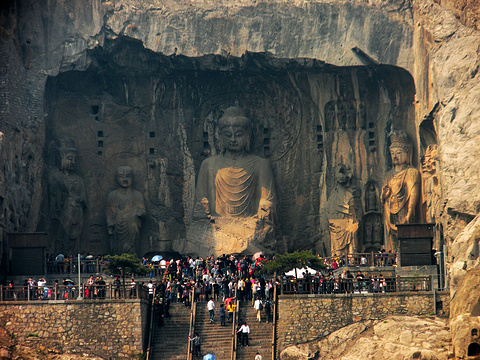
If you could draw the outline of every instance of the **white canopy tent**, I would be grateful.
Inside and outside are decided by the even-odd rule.
[[[303,274],[308,272],[309,274],[314,275],[318,272],[317,271],[307,266],[307,267],[302,268],[298,268],[290,270],[290,271],[284,274],[287,276],[298,276],[298,279],[302,279],[303,278]],[[296,269],[296,273],[295,271]]]

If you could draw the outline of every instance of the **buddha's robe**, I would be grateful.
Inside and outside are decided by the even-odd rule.
[[[403,224],[408,222],[406,218],[409,207],[414,207],[418,201],[420,192],[420,174],[418,170],[414,168],[408,168],[397,173],[391,171],[387,173],[386,186],[390,189],[390,193],[384,200],[384,210],[385,224],[389,237],[389,241],[386,245],[387,250],[396,251],[398,246],[396,236],[397,229],[396,224]],[[415,212],[411,215],[415,219]]]
[[[274,182],[269,161],[254,155],[248,154],[233,160],[221,154],[207,159],[202,163],[198,177],[195,200],[194,219],[204,218],[208,215],[216,217],[249,217],[257,215],[263,218],[271,216],[275,202]],[[204,198],[209,201],[206,206]]]
[[[139,192],[133,189],[124,190],[118,189],[109,193],[106,203],[106,209],[107,227],[114,229],[113,236],[111,240],[111,251],[113,254],[134,253],[140,239],[140,230],[142,223],[142,219],[146,213],[143,195]]]

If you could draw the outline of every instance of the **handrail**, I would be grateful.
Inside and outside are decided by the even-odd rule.
[[[365,266],[369,267],[378,266],[392,266],[396,263],[397,257],[397,253],[376,252],[372,252],[368,253],[353,253],[343,254],[335,256],[331,256],[322,258],[325,264],[331,264],[333,260],[338,259],[340,267],[347,266]]]
[[[274,278],[274,282],[273,284],[274,288],[273,295],[273,299],[271,299],[273,309],[272,310],[272,341],[271,345],[272,349],[272,360],[276,359],[276,314],[277,304],[277,289],[276,278],[276,274],[275,272]]]
[[[231,360],[236,360],[236,353],[238,345],[238,339],[236,327],[237,327],[238,321],[239,303],[237,297],[237,286],[235,286],[234,289],[234,299],[235,305],[233,309],[232,328],[233,339],[232,340],[232,347]]]
[[[148,299],[148,290],[144,285],[136,284],[136,288],[132,288],[130,284],[121,284],[117,285],[111,284],[102,285],[94,284],[92,285],[80,284],[80,299],[78,296],[78,285],[71,285],[49,284],[42,286],[26,284],[28,285],[17,286],[12,289],[7,286],[0,285],[0,301],[31,301],[54,300],[60,301],[95,300],[132,299],[142,298],[143,299]]]
[[[187,348],[187,360],[191,360],[192,358],[192,347],[191,340],[190,340],[194,334],[195,328],[196,306],[195,298],[194,294],[194,290],[192,287],[191,293],[190,291],[189,297],[191,301],[190,317],[189,332]]]
[[[433,290],[431,280],[431,275],[415,276],[402,277],[389,276],[373,278],[366,277],[361,280],[354,278],[350,278],[344,279],[340,278],[330,279],[325,278],[321,284],[317,278],[301,279],[293,279],[282,282],[282,294],[328,294],[351,293],[389,293],[412,292],[429,292]]]
[[[52,260],[46,260],[46,274],[57,274],[61,275],[76,274],[78,271],[77,265],[78,266],[76,259],[68,259],[68,258],[62,261]],[[104,261],[100,259],[84,259],[80,261],[80,272],[84,274],[93,273],[102,273],[105,265]]]
[[[155,309],[153,305],[153,300],[149,302],[150,310],[150,318],[149,335],[147,347],[146,358],[146,360],[150,360],[153,335],[153,329],[154,315]],[[156,295],[156,288],[154,288],[153,299],[155,299]]]

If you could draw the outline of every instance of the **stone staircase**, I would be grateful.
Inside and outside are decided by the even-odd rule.
[[[190,307],[186,307],[181,303],[173,303],[170,307],[170,318],[163,318],[163,325],[159,326],[156,316],[154,320],[151,355],[151,360],[184,360],[187,358],[188,340],[188,336],[190,321]]]
[[[242,347],[239,342],[237,349],[237,360],[250,360],[254,359],[257,352],[258,351],[264,360],[272,359],[272,336],[273,326],[272,322],[266,323],[266,315],[264,310],[262,310],[262,321],[258,322],[256,318],[256,312],[251,301],[240,301],[238,317],[239,321],[246,321],[250,328],[249,345],[248,347]]]
[[[196,307],[195,327],[194,329],[201,339],[201,351],[202,357],[209,353],[213,353],[216,357],[217,360],[228,360],[231,358],[232,336],[232,324],[227,322],[225,327],[220,326],[219,309],[221,302],[217,301],[215,304],[215,313],[214,322],[210,324],[209,315],[206,302],[197,302]]]

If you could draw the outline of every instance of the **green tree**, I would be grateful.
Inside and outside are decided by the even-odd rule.
[[[115,275],[120,273],[123,280],[123,284],[125,284],[125,277],[126,273],[133,273],[141,275],[145,275],[148,271],[143,265],[142,267],[141,260],[134,254],[125,253],[120,255],[108,255],[103,258],[106,262],[105,267],[105,272],[109,274]]]
[[[320,270],[326,267],[323,263],[323,261],[311,252],[312,251],[305,250],[301,251],[297,251],[290,253],[279,254],[275,255],[274,259],[265,263],[262,267],[260,271],[267,274],[280,273],[285,273],[293,269],[302,268],[307,266],[315,270]]]

